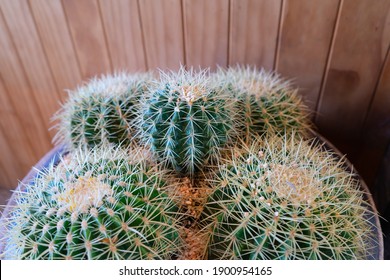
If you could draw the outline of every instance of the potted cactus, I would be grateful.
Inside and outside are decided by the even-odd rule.
[[[197,71],[181,69],[177,72],[161,72],[158,79],[151,73],[133,75],[122,73],[95,79],[71,93],[69,99],[56,116],[58,133],[55,138],[58,148],[50,154],[37,172],[22,182],[2,218],[1,257],[15,259],[353,259],[382,258],[380,227],[375,209],[363,182],[351,169],[348,161],[340,157],[335,149],[314,132],[307,108],[291,85],[274,73],[243,67],[235,67],[226,70],[220,69],[214,73],[204,70]]]

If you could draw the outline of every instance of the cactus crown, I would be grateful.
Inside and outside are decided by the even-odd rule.
[[[214,190],[205,206],[203,218],[210,232],[209,258],[226,259],[353,259],[367,257],[370,251],[370,224],[366,220],[369,209],[363,198],[364,194],[359,188],[359,184],[352,174],[344,170],[342,161],[335,161],[332,154],[325,152],[303,140],[285,137],[266,139],[235,150],[230,160],[224,165],[220,166],[210,182]]]
[[[18,203],[7,222],[9,240],[7,240],[9,251],[17,255],[10,258],[35,259],[166,259],[175,258],[179,252],[182,243],[180,235],[180,223],[181,217],[173,195],[168,195],[165,190],[172,187],[159,167],[150,165],[148,156],[136,151],[131,151],[131,157],[118,149],[111,151],[107,146],[106,149],[95,149],[89,152],[76,150],[69,160],[64,158],[57,168],[52,166],[42,172],[31,185],[26,185],[26,192],[19,194]]]
[[[234,129],[231,119],[232,114],[230,101],[219,92],[209,86],[208,70],[196,72],[192,69],[187,71],[183,68],[177,73],[161,73],[161,79],[150,88],[149,94],[143,102],[143,113],[138,122],[140,128],[143,132],[142,137],[158,156],[160,160],[165,162],[167,166],[174,169],[180,173],[192,176],[197,171],[201,169],[204,163],[218,158],[221,149],[230,139]]]
[[[139,100],[146,89],[147,85],[151,79],[151,73],[135,74],[130,75],[123,72],[113,75],[109,75],[99,78],[94,78],[90,82],[74,91],[70,92],[68,100],[53,119],[58,121],[56,126],[58,130],[53,142],[64,144],[71,148],[76,148],[82,146],[91,147],[106,142],[129,145],[134,137],[134,133],[133,122],[138,113]]]

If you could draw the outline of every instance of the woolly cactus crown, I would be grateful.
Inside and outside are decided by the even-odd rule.
[[[68,158],[64,158],[58,167],[51,166],[37,177],[32,184],[26,185],[26,191],[19,193],[17,204],[7,221],[8,239],[3,241],[7,243],[6,257],[21,259],[173,259],[179,252],[181,246],[180,227],[181,216],[178,211],[173,192],[168,195],[166,191],[172,188],[171,183],[158,166],[153,166],[148,155],[141,150],[131,151],[130,156],[118,149],[111,150],[108,146],[90,151],[77,150]]]
[[[287,136],[283,138],[272,138],[267,140],[254,142],[248,146],[234,150],[232,157],[226,164],[219,167],[210,183],[214,190],[205,206],[203,216],[204,224],[210,231],[209,258],[226,259],[349,259],[364,258],[369,255],[372,244],[370,233],[372,226],[367,220],[367,216],[370,212],[368,203],[364,202],[364,194],[352,173],[345,171],[342,161],[335,161],[333,154],[324,151],[302,140]]]
[[[232,122],[232,100],[228,99],[221,92],[210,86],[208,70],[196,72],[192,69],[188,71],[182,68],[176,73],[161,73],[161,79],[150,88],[149,94],[143,102],[143,115],[137,120],[142,133],[141,137],[166,165],[180,173],[192,176],[196,171],[201,170],[206,162],[218,159],[221,149],[229,140],[234,132],[234,126]]]

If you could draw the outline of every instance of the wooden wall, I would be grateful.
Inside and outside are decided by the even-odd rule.
[[[52,148],[51,139],[55,132],[48,129],[53,125],[49,120],[66,98],[65,89],[73,89],[82,82],[96,75],[122,69],[126,69],[132,72],[158,68],[167,69],[177,69],[180,65],[210,67],[234,65],[238,63],[254,65],[278,72],[288,78],[293,78],[311,109],[315,112],[314,118],[321,132],[327,137],[349,157],[372,188],[378,167],[390,137],[390,0],[147,0],[0,0],[0,187],[13,189],[36,161]]]

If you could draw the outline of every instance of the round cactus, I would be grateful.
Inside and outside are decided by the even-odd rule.
[[[176,258],[181,246],[180,223],[181,216],[173,196],[164,191],[170,185],[158,167],[149,164],[146,157],[133,151],[131,158],[119,150],[111,151],[94,150],[89,152],[77,150],[72,154],[70,159],[63,159],[58,167],[51,166],[37,177],[32,184],[26,186],[26,191],[19,194],[18,203],[7,221],[7,240],[8,254],[15,253],[9,258],[24,259],[167,259]]]
[[[237,116],[238,130],[242,138],[249,142],[252,138],[265,133],[282,133],[294,131],[304,134],[313,126],[309,117],[309,111],[297,94],[297,90],[293,89],[288,81],[282,80],[277,74],[265,71],[264,69],[258,70],[254,68],[233,67],[226,70],[221,68],[212,77],[216,87],[221,88],[226,91],[235,102]]]
[[[151,79],[151,73],[135,74],[118,73],[120,74],[104,76],[99,79],[95,78],[84,86],[79,88],[75,91],[70,92],[69,99],[55,117],[58,122],[58,132],[55,138],[55,142],[60,143],[65,143],[67,146],[75,148],[82,146],[92,147],[99,144],[106,142],[117,144],[129,145],[134,135],[133,122],[138,113],[139,100]]]
[[[217,158],[221,149],[228,141],[233,130],[231,106],[229,101],[217,91],[209,87],[208,71],[196,72],[192,70],[187,71],[182,68],[177,74],[173,72],[166,74],[162,73],[160,81],[151,88],[150,95],[144,101],[143,117],[138,121],[143,132],[142,136],[158,156],[166,165],[180,173],[192,175],[197,171],[201,169],[204,163]]]
[[[206,204],[202,215],[205,226],[209,227],[210,237],[208,249],[210,259],[354,259],[365,258],[370,251],[371,225],[367,220],[369,206],[364,200],[364,194],[353,174],[344,170],[342,161],[335,161],[334,155],[301,139],[273,138],[262,142],[258,141],[234,151],[231,159],[225,165],[221,165],[209,183],[214,189]]]

